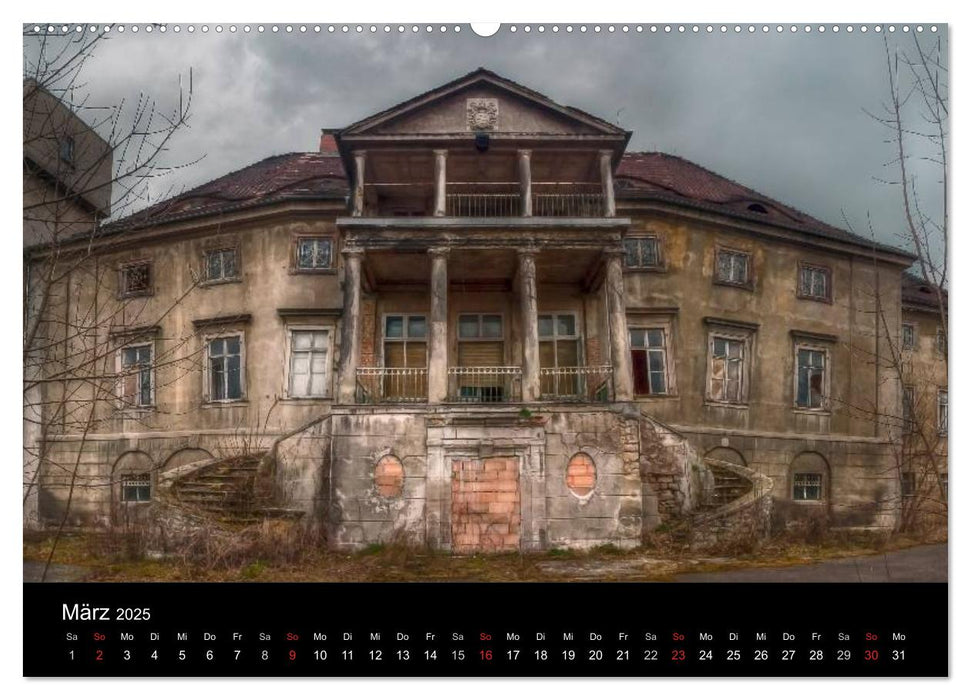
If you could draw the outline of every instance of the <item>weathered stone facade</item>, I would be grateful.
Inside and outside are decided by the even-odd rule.
[[[699,513],[740,513],[742,500],[764,521],[770,511],[790,520],[822,514],[831,525],[893,527],[899,514],[899,482],[888,464],[900,436],[877,419],[901,406],[900,379],[881,361],[893,348],[873,314],[878,291],[891,328],[900,326],[901,273],[912,257],[856,238],[684,161],[661,154],[624,154],[629,133],[480,69],[423,97],[332,134],[337,151],[274,157],[107,228],[90,265],[111,273],[67,279],[57,312],[69,318],[96,307],[106,321],[83,342],[64,337],[64,348],[104,358],[109,384],[70,391],[71,380],[49,385],[50,401],[93,410],[86,430],[65,423],[52,430],[41,488],[41,522],[57,522],[68,506],[70,523],[118,523],[118,513],[146,507],[131,474],[148,474],[153,485],[177,464],[273,451],[274,501],[326,531],[331,547],[354,550],[375,542],[399,542],[461,552],[610,545],[633,547],[660,524]],[[132,345],[152,350],[143,393],[129,406],[112,386],[126,375],[118,353]],[[134,300],[119,292],[118,266],[148,260],[153,267],[154,289]],[[212,279],[212,252],[232,257],[234,274]],[[468,101],[498,106],[480,119],[469,117]],[[247,206],[220,209],[231,193],[246,191]]]

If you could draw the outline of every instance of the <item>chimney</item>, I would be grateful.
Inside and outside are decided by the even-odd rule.
[[[335,136],[340,130],[333,128],[322,128],[321,133],[319,147],[319,153],[323,154],[336,155],[338,154],[338,148]]]

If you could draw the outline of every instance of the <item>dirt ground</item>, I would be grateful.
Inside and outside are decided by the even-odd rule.
[[[45,565],[55,538],[51,536],[24,533],[24,580],[87,580],[87,581],[672,581],[677,580],[798,580],[805,577],[796,571],[805,569],[808,581],[823,575],[814,568],[822,562],[834,562],[822,571],[832,571],[838,580],[864,580],[862,571],[876,572],[886,570],[892,581],[894,569],[907,572],[918,580],[939,580],[942,568],[946,580],[947,545],[942,537],[913,537],[872,533],[833,533],[812,543],[793,541],[791,538],[766,540],[740,548],[736,545],[719,552],[717,547],[699,551],[662,538],[648,546],[624,552],[608,546],[585,551],[552,550],[548,552],[460,556],[394,545],[374,546],[357,553],[340,553],[279,542],[259,542],[230,554],[220,556],[162,556],[149,552],[136,554],[126,541],[117,541],[117,536],[100,533],[66,533],[58,541],[45,577]],[[938,544],[931,554],[921,556],[893,554],[919,545]],[[755,578],[720,572],[753,571]],[[870,563],[842,564],[870,556]],[[925,567],[934,570],[923,579]]]

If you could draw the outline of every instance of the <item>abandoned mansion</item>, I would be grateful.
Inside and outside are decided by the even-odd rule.
[[[747,514],[782,524],[817,519],[835,527],[894,528],[914,484],[900,460],[905,402],[915,397],[893,360],[905,351],[937,378],[917,388],[932,406],[938,433],[946,432],[946,359],[939,346],[936,296],[907,274],[912,254],[838,229],[677,156],[625,150],[632,133],[482,68],[344,128],[322,130],[319,150],[272,156],[115,221],[30,249],[27,316],[35,318],[36,423],[25,457],[25,525],[115,526],[177,512],[225,522],[283,518],[316,525],[339,550],[398,539],[454,552],[639,545],[645,534],[670,521],[727,522]]]

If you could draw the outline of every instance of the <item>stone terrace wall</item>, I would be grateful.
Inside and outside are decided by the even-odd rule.
[[[401,542],[411,544],[425,543],[426,419],[422,413],[390,412],[373,414],[362,413],[335,413],[331,418],[332,457],[328,486],[330,501],[330,524],[329,541],[337,549],[357,549],[372,543]],[[373,476],[378,462],[387,455],[392,455],[401,461],[404,471],[400,492],[395,496],[383,496]]]
[[[611,544],[621,547],[635,547],[641,543],[642,515],[641,479],[638,469],[638,421],[607,410],[552,413],[546,427],[545,479],[547,518],[546,538],[549,547],[580,548]],[[568,487],[567,472],[570,460],[580,452],[590,456],[595,468],[594,489],[580,496]]]

